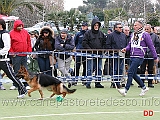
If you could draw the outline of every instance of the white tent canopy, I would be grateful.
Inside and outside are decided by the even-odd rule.
[[[9,16],[1,15],[0,13],[0,19],[3,19],[6,23],[6,30],[8,30],[8,21],[13,21],[19,19],[19,17],[13,16]]]

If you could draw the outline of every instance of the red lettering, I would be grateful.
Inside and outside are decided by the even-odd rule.
[[[144,110],[143,114],[144,113],[143,115],[145,116],[148,116],[148,110]]]
[[[154,114],[153,110],[144,110],[143,115],[146,116],[153,116]]]
[[[153,110],[149,110],[149,116],[153,116]]]

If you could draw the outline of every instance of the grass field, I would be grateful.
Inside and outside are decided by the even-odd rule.
[[[79,83],[78,86],[74,86],[71,88],[75,88],[78,90],[73,94],[67,95],[65,99],[61,102],[56,102],[56,95],[52,99],[48,98],[51,94],[50,92],[44,89],[44,93],[45,99],[43,100],[37,100],[40,96],[38,91],[32,93],[32,97],[25,96],[25,99],[16,99],[17,94],[17,90],[8,90],[12,83],[5,83],[4,86],[8,89],[4,91],[0,91],[0,120],[9,120],[13,119],[20,120],[73,120],[119,120],[117,119],[124,120],[149,120],[147,119],[159,120],[160,112],[160,96],[159,92],[160,88],[160,83],[155,85],[155,88],[150,88],[149,92],[143,97],[139,97],[140,88],[138,88],[136,82],[130,89],[126,97],[122,97],[115,88],[110,88],[110,82],[103,82],[102,84],[106,87],[103,89],[94,88],[94,82],[91,89],[87,89]],[[153,110],[154,113],[153,116],[144,116],[144,110]]]

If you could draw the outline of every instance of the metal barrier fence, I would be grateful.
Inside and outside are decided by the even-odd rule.
[[[97,52],[97,49],[89,49],[91,50],[85,49],[79,49],[81,50],[76,50],[72,52],[70,51],[63,52],[53,51],[42,51],[32,52],[10,53],[10,55],[17,54],[52,54],[52,62],[54,63],[54,67],[52,67],[52,71],[53,73],[54,69],[58,69],[58,75],[57,77],[63,81],[75,81],[79,82],[83,81],[92,80],[95,82],[98,80],[103,81],[111,81],[115,83],[116,82],[122,82],[126,80],[127,78],[125,66],[126,60],[130,58],[125,58],[125,54],[120,51],[121,50],[105,49],[99,49]],[[141,77],[143,79],[156,79],[154,80],[160,79],[158,70],[158,68],[156,73],[151,75],[150,74],[146,75],[146,74]],[[146,58],[149,59],[153,59],[151,58]]]
[[[91,81],[94,82],[99,82],[99,80],[103,82],[104,81],[109,81],[114,84],[110,84],[113,85],[118,86],[115,84],[122,84],[126,82],[127,78],[127,71],[126,67],[127,65],[125,64],[127,60],[131,59],[129,58],[125,58],[125,53],[122,53],[121,50],[105,49],[99,49],[97,52],[97,49],[87,50],[89,49],[85,49],[81,50],[76,50],[73,52],[54,52],[57,53],[57,57],[58,59],[60,55],[70,55],[73,57],[73,61],[71,67],[74,70],[73,75],[66,75],[68,76],[63,75],[63,79],[61,75],[57,77],[65,81],[74,81],[85,82],[93,80]],[[155,80],[160,80],[160,76],[159,73],[160,69],[158,69],[158,65],[156,65],[152,66],[156,68],[153,73],[154,74],[139,74],[140,78],[146,80],[152,79]],[[81,72],[83,73],[79,73],[80,65],[83,66],[85,65],[85,71],[82,67]],[[87,61],[92,61],[92,64],[91,64]],[[154,59],[152,58],[143,58],[146,59]],[[93,67],[89,67],[90,64]],[[100,67],[102,68],[99,68],[99,64],[100,64]],[[103,72],[98,72],[99,70]],[[92,75],[91,73],[87,71],[91,71]],[[99,63],[99,61],[103,61],[101,62]],[[68,69],[67,73],[69,71]],[[64,67],[63,65],[62,68]]]

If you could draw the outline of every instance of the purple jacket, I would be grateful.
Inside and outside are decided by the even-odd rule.
[[[147,49],[147,47],[149,48],[151,52],[154,59],[157,59],[157,54],[151,38],[149,34],[147,32],[143,32],[139,34],[138,33],[139,39],[137,41],[133,40],[133,35],[132,33],[131,39],[129,43],[126,48],[126,51],[130,51],[130,57],[135,57],[144,58],[145,53]]]

